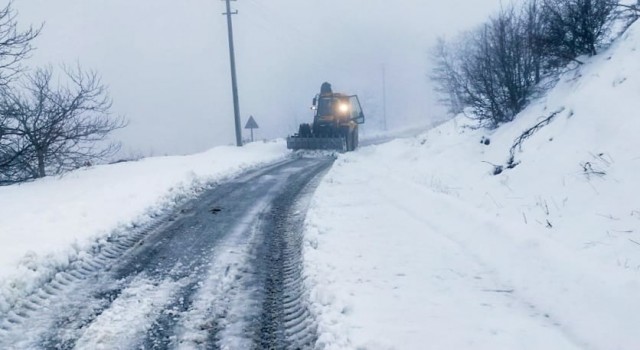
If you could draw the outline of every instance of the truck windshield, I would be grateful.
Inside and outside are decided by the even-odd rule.
[[[333,97],[320,97],[318,101],[318,108],[317,113],[319,116],[323,116],[332,115],[333,113]]]

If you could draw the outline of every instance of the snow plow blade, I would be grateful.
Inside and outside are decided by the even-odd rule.
[[[287,138],[287,148],[294,150],[329,150],[346,151],[346,141],[344,138],[318,137],[302,138],[304,137],[291,137],[291,136]]]

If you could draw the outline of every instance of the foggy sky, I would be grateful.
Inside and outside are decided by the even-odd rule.
[[[296,131],[298,123],[311,121],[310,102],[322,82],[330,81],[336,91],[359,94],[367,118],[364,133],[382,127],[382,66],[386,68],[387,96],[386,103],[388,126],[394,128],[442,117],[443,109],[435,104],[437,99],[427,78],[429,67],[429,51],[438,36],[453,36],[461,30],[470,29],[484,20],[500,6],[500,0],[240,0],[231,4],[240,14],[233,16],[239,89],[243,128],[249,115],[253,115],[261,127],[255,132],[258,138],[281,137]],[[81,63],[84,68],[97,70],[109,88],[114,101],[113,112],[127,116],[131,124],[113,135],[123,143],[123,153],[153,155],[194,153],[214,146],[234,143],[233,111],[230,83],[229,60],[224,2],[216,0],[16,0],[13,5],[19,12],[18,20],[21,25],[45,23],[42,34],[36,41],[37,50],[27,64],[31,66]]]

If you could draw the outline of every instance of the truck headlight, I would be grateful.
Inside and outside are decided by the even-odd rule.
[[[345,113],[349,112],[349,105],[345,103],[340,103],[342,104],[339,104],[338,108],[340,112]]]

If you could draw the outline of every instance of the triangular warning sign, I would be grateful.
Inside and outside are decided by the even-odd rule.
[[[254,116],[250,116],[248,121],[246,124],[245,129],[255,129],[259,128],[258,124],[256,122],[253,117]]]

